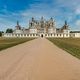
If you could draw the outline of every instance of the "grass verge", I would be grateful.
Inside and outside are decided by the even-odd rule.
[[[13,46],[26,42],[34,39],[35,38],[0,38],[0,51]]]
[[[49,40],[59,47],[66,51],[72,55],[80,59],[80,38],[48,38],[48,40]]]

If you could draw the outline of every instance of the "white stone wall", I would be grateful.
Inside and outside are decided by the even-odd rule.
[[[56,33],[56,29],[50,28],[48,29],[48,33]]]
[[[30,33],[37,33],[37,29],[30,29]]]
[[[63,30],[63,33],[68,34],[70,33],[70,30]]]
[[[38,37],[38,34],[14,34],[10,33],[6,33],[2,35],[4,36],[2,37]]]
[[[53,34],[46,34],[46,37],[50,37],[59,38],[69,38],[71,36],[69,34],[59,33],[55,33]]]
[[[71,32],[70,37],[76,38],[80,38],[80,33],[72,33]]]
[[[80,37],[80,33],[75,33],[75,37]]]
[[[70,38],[68,37],[76,38],[80,38],[80,33],[72,33],[68,34],[62,33],[53,33],[43,34],[45,33],[39,34],[33,34],[35,33],[31,34],[14,34],[10,33],[7,33],[3,34],[3,37],[41,37],[42,34],[44,36],[42,37],[47,37],[60,38]]]
[[[53,29],[48,29],[48,33],[53,33]]]
[[[14,33],[19,34],[24,32],[21,30],[15,30]]]

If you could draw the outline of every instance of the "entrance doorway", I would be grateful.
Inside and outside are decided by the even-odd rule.
[[[43,38],[43,34],[41,34],[42,39]]]

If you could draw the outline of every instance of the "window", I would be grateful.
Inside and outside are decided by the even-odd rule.
[[[26,36],[26,34],[23,35]]]
[[[55,37],[55,34],[54,35]]]
[[[20,34],[17,35],[20,36]]]
[[[47,34],[44,35],[47,36]]]
[[[35,36],[35,34],[32,35]]]
[[[32,36],[32,34],[29,35]]]
[[[29,34],[26,35],[29,36]]]
[[[17,36],[17,34],[14,35]]]
[[[49,34],[48,35],[49,37]]]
[[[61,34],[60,35],[61,37]]]
[[[51,35],[52,37],[52,34]]]
[[[68,34],[65,35],[68,36]]]
[[[38,34],[35,35],[38,36]]]
[[[20,35],[23,36],[23,34]]]

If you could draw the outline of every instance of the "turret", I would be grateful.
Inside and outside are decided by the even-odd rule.
[[[35,21],[33,16],[32,18],[32,22],[34,22]]]
[[[68,27],[68,24],[66,20],[65,23],[62,29],[68,29],[69,25]]]
[[[19,25],[19,21],[17,21],[17,25],[15,26],[17,30],[21,30],[21,26]]]
[[[44,17],[42,15],[41,20],[42,21],[44,21]]]
[[[19,21],[17,21],[17,26],[19,26]]]
[[[45,28],[44,27],[45,24],[44,19],[42,15],[40,23],[41,24],[41,28]]]
[[[63,33],[67,33],[68,34],[70,32],[68,23],[67,22],[66,20],[65,23],[61,30]]]
[[[65,19],[65,25],[67,25],[67,21]]]
[[[51,16],[50,21],[53,21],[53,18]]]

